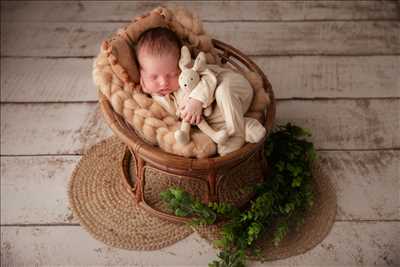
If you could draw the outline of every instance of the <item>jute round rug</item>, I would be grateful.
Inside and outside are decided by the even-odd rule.
[[[121,171],[120,165],[126,147],[116,137],[111,137],[95,145],[86,152],[77,165],[70,179],[68,191],[70,205],[74,214],[79,220],[83,228],[96,239],[110,246],[132,250],[156,250],[173,244],[193,233],[195,230],[185,224],[174,223],[160,219],[151,215],[137,205],[128,189],[124,186]],[[272,240],[268,235],[257,244],[261,249],[261,254],[253,259],[275,260],[285,258],[303,253],[319,244],[326,236],[332,227],[336,213],[336,197],[335,192],[328,178],[322,173],[320,168],[316,168],[314,175],[314,187],[315,195],[313,207],[307,213],[304,224],[297,231],[290,231],[287,237],[276,247],[272,245]],[[217,239],[219,226],[208,226],[196,229],[200,235],[210,241]]]

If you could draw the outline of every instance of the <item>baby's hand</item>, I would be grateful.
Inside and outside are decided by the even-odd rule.
[[[198,100],[191,98],[189,98],[189,99],[185,105],[185,106],[181,108],[181,117],[183,120],[192,124],[196,124],[200,123],[201,119],[202,111],[202,102]]]

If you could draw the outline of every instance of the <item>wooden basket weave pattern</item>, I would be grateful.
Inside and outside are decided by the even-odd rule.
[[[238,207],[245,205],[254,195],[254,186],[259,183],[263,182],[263,168],[262,163],[259,158],[257,153],[255,154],[241,164],[235,167],[231,170],[227,172],[219,178],[217,185],[217,190],[219,198],[218,200],[219,202],[228,203]]]
[[[146,166],[144,172],[144,178],[145,182],[144,189],[144,201],[151,207],[168,213],[170,211],[165,204],[160,198],[160,193],[167,190],[172,187],[177,187],[181,188],[190,194],[193,198],[203,200],[202,198],[207,194],[208,189],[206,181],[202,179],[198,179],[186,176],[177,175],[161,171],[155,168]]]

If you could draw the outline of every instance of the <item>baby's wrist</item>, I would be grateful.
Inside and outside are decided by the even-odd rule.
[[[191,101],[201,105],[205,104],[203,102],[195,98],[189,97],[189,101],[190,99]]]

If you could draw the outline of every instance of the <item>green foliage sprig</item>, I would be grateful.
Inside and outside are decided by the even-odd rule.
[[[218,260],[209,264],[210,267],[238,267],[245,266],[245,251],[250,248],[254,248],[255,241],[263,235],[267,229],[273,228],[272,240],[275,245],[279,245],[294,224],[298,226],[303,222],[304,213],[313,203],[312,176],[312,164],[316,157],[315,149],[312,143],[305,139],[312,135],[304,129],[289,123],[284,126],[278,126],[270,135],[265,144],[264,151],[270,173],[264,182],[254,188],[256,194],[248,209],[241,211],[234,206],[223,203],[210,203],[206,205],[197,200],[192,199],[188,193],[178,188],[171,188],[161,194],[162,199],[167,202],[169,206],[177,216],[194,216],[193,224],[213,224],[219,215],[230,220],[223,226],[221,234],[222,238],[216,241],[216,245],[222,249],[218,256]]]
[[[173,210],[176,216],[185,217],[192,216],[196,217],[192,221],[193,224],[213,224],[216,219],[216,213],[206,205],[197,200],[193,199],[190,194],[179,188],[173,187],[165,191],[160,193],[161,199],[167,203],[169,207]]]

